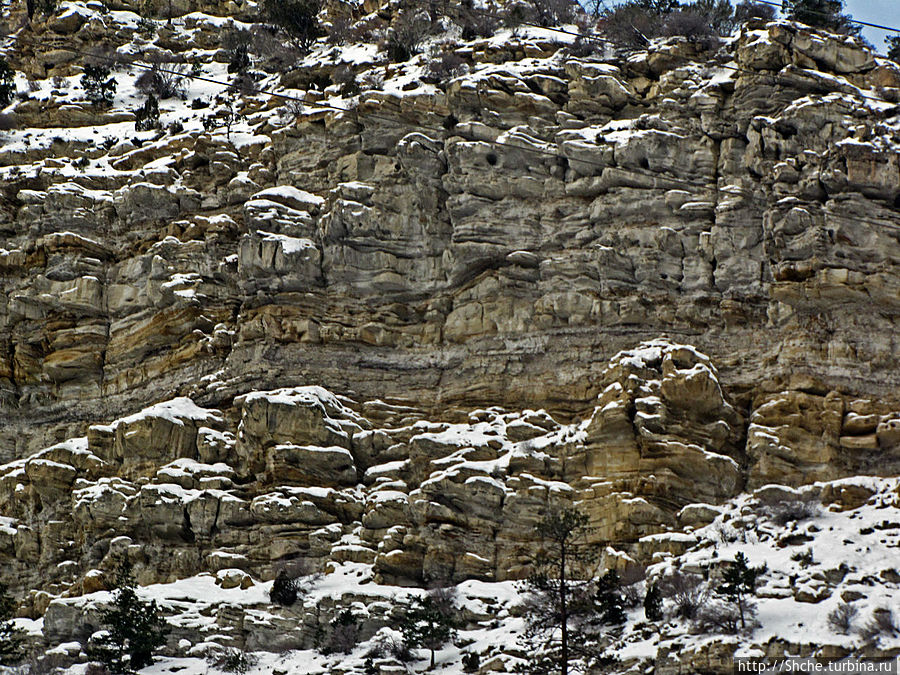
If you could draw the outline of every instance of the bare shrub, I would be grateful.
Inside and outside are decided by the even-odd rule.
[[[13,130],[17,128],[17,121],[15,116],[11,114],[5,113],[0,113],[0,131],[9,131]]]
[[[499,26],[499,22],[497,18],[492,15],[479,10],[475,10],[469,1],[468,5],[459,6],[456,21],[460,25],[461,31],[461,37],[464,41],[468,41],[480,38],[492,37]]]
[[[680,36],[709,48],[718,43],[717,37],[706,18],[697,13],[690,11],[676,11],[665,17],[661,31],[663,36]]]
[[[737,606],[733,604],[716,600],[700,606],[697,610],[693,622],[694,629],[703,633],[714,633],[737,634],[741,627],[741,615]],[[751,602],[744,605],[745,621],[756,616],[756,607]],[[753,625],[753,621],[747,621],[748,625]]]
[[[98,663],[89,663],[84,672],[84,675],[110,675],[109,671],[106,666]]]
[[[632,3],[628,3],[616,7],[604,13],[598,23],[599,32],[614,44],[625,47],[641,47],[647,44],[650,39],[659,35],[662,23],[660,16]]]
[[[432,27],[432,22],[427,12],[407,9],[400,12],[389,32],[386,48],[388,56],[393,62],[403,62],[408,60],[414,55],[421,51],[421,42],[429,33]]]
[[[383,89],[385,80],[384,73],[372,70],[363,75],[360,82],[363,89],[370,90],[374,90],[378,91]]]
[[[340,88],[341,95],[345,97],[350,97],[360,93],[360,87],[353,70],[348,66],[345,65],[335,69],[331,76],[332,82]]]
[[[602,46],[600,42],[587,36],[579,35],[567,48],[570,55],[577,58],[586,58],[602,52]]]
[[[770,21],[775,18],[775,8],[770,5],[745,0],[736,5],[734,13],[734,20],[737,25],[751,20],[759,20]]]
[[[358,619],[348,607],[337,614],[330,623],[330,634],[322,649],[324,654],[337,653],[345,654],[351,652],[359,642],[359,624]]]
[[[446,82],[465,73],[467,69],[466,61],[460,56],[454,52],[443,52],[438,57],[433,59],[428,62],[423,80],[428,83],[435,84]]]
[[[846,602],[841,602],[828,616],[828,624],[831,629],[840,634],[847,635],[851,633],[853,626],[853,622],[858,613],[858,609]]]
[[[640,565],[631,565],[626,568],[621,575],[620,580],[620,591],[626,607],[631,608],[637,607],[642,604],[644,597],[643,586],[642,582],[646,576],[646,571],[644,567]]]
[[[699,611],[708,601],[708,591],[701,576],[697,574],[683,572],[677,570],[660,580],[659,587],[663,597],[671,602],[674,610],[674,615],[680,618],[691,620],[696,618]]]
[[[812,517],[816,514],[818,510],[815,504],[808,500],[800,499],[796,499],[777,502],[765,507],[765,511],[771,520],[776,524],[782,527],[791,522],[799,522]]]
[[[151,64],[149,69],[145,69],[136,79],[134,84],[138,90],[146,94],[153,93],[160,99],[164,99],[176,97],[184,99],[186,95],[186,77],[190,68],[185,64],[174,62],[159,54],[154,54],[146,60]]]
[[[343,45],[350,41],[353,33],[351,20],[345,16],[339,16],[332,20],[331,24],[326,31],[327,35],[327,43],[331,45]]]
[[[569,23],[574,20],[576,11],[578,7],[572,0],[526,0],[526,4],[530,7],[535,22],[543,26],[551,26],[565,23]]]
[[[897,637],[900,631],[896,625],[892,610],[888,608],[883,607],[873,610],[872,619],[859,629],[859,634],[864,641],[874,643],[878,641],[882,636],[887,637]]]

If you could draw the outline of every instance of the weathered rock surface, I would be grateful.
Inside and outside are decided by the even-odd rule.
[[[639,51],[578,57],[546,37],[475,41],[457,50],[467,73],[434,86],[370,51],[349,66],[364,88],[344,112],[315,105],[336,94],[338,64],[324,55],[265,84],[292,87],[299,102],[280,111],[262,95],[166,108],[184,128],[131,135],[133,112],[120,104],[101,112],[56,80],[13,108],[19,127],[0,148],[0,465],[0,562],[27,615],[43,617],[48,643],[85,638],[100,609],[76,598],[108,588],[113,562],[127,552],[143,585],[203,575],[219,592],[253,588],[299,558],[323,572],[360,564],[374,583],[511,582],[528,574],[539,516],[550,503],[577,503],[590,515],[591,541],[615,570],[679,556],[704,541],[695,532],[725,515],[724,503],[751,489],[759,501],[809,498],[840,514],[891,499],[881,487],[839,478],[900,472],[900,407],[897,339],[900,179],[896,142],[900,69],[850,39],[776,21],[749,25],[718,51],[674,37]],[[79,2],[32,23],[33,40],[9,58],[35,82],[81,75],[68,46],[134,45],[133,0],[121,0],[113,13]],[[139,45],[181,58],[202,53],[223,73],[222,19],[252,20],[252,3],[173,0],[175,19]],[[298,646],[288,632],[328,623],[339,603],[261,619],[253,606],[218,605],[215,627],[247,647]],[[818,570],[768,592],[814,606],[861,592],[840,570]],[[715,642],[691,652],[660,651],[655,672],[722,672],[734,645]],[[388,608],[374,604],[366,630],[389,624]],[[812,534],[793,529],[778,541],[788,548]],[[368,88],[386,74],[403,85]]]
[[[600,362],[650,336],[683,335],[717,362],[723,387],[745,399],[785,391],[890,396],[898,383],[893,328],[897,316],[894,224],[900,176],[890,139],[893,108],[861,93],[900,84],[900,70],[847,39],[783,23],[746,28],[720,55],[672,39],[632,58],[572,57],[543,43],[526,59],[531,44],[474,48],[475,69],[441,87],[422,85],[398,95],[366,91],[354,116],[314,108],[280,126],[253,106],[246,139],[218,133],[184,134],[90,150],[93,158],[108,150],[114,170],[71,176],[52,164],[76,146],[58,143],[32,159],[43,167],[37,178],[7,175],[3,226],[0,379],[6,426],[0,434],[0,457],[10,460],[87,430],[101,408],[117,416],[178,394],[217,406],[234,394],[319,382],[338,392],[426,407],[468,409],[486,402],[583,414],[600,390]],[[48,34],[81,34],[83,14],[70,12],[40,26]],[[192,17],[190,44],[202,45],[210,26]],[[25,161],[12,147],[4,163]],[[721,67],[733,57],[739,69]]]

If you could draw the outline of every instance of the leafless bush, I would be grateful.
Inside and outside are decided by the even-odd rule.
[[[429,33],[432,28],[432,22],[427,12],[406,9],[400,12],[389,32],[386,48],[389,58],[395,62],[407,61],[421,50],[420,46],[422,41]]]
[[[695,630],[702,633],[715,633],[737,634],[741,627],[741,615],[739,609],[736,605],[716,600],[703,605],[697,609],[693,624]],[[756,616],[756,606],[748,602],[744,607],[744,616],[746,621]]]
[[[445,581],[437,581],[431,585],[428,591],[428,595],[434,603],[434,605],[440,612],[450,613],[456,611],[456,604],[458,592],[456,587]]]
[[[643,47],[650,39],[659,35],[662,22],[660,16],[633,4],[625,4],[616,7],[604,13],[598,23],[598,28],[601,34],[615,44],[625,47]]]
[[[577,5],[571,0],[526,0],[526,4],[531,8],[531,12],[534,17],[534,21],[543,26],[552,26],[572,22],[575,16]]]
[[[896,637],[900,632],[896,625],[893,613],[891,609],[882,607],[874,610],[872,617],[864,626],[859,629],[859,634],[865,642],[877,642],[881,636],[890,637]]]
[[[416,658],[407,644],[392,633],[382,633],[375,640],[372,648],[367,656],[371,656],[374,658],[380,658],[386,656],[391,657],[402,663],[412,663]]]
[[[359,642],[359,626],[358,619],[349,608],[338,613],[330,623],[330,634],[322,649],[323,653],[338,653],[345,654],[351,652]]]
[[[350,97],[360,93],[360,87],[354,72],[350,67],[345,65],[335,69],[331,76],[332,81],[335,85],[339,86],[341,95],[345,97]]]
[[[383,89],[385,79],[383,72],[374,71],[370,71],[363,75],[360,82],[362,89],[367,90],[374,90],[378,91]]]
[[[0,131],[9,131],[13,130],[17,128],[17,122],[15,116],[11,114],[5,113],[0,113]]]
[[[352,34],[352,22],[347,16],[339,16],[332,20],[330,27],[326,30],[327,34],[327,43],[333,45],[343,45],[350,41]]]
[[[281,34],[270,25],[256,25],[249,30],[250,36],[249,53],[258,57],[257,66],[270,73],[280,72],[292,66],[302,56],[302,50],[298,49],[292,42],[281,39]]]
[[[483,38],[493,36],[499,26],[499,22],[497,18],[490,14],[474,9],[470,6],[461,6],[458,10],[456,21],[461,26],[461,38],[466,41]]]
[[[90,663],[84,671],[84,675],[110,675],[109,671],[104,665],[97,663]]]
[[[257,75],[252,72],[245,72],[235,75],[228,89],[233,92],[238,92],[247,96],[258,93],[257,82]]]
[[[572,43],[568,45],[567,49],[570,55],[577,58],[586,58],[602,52],[602,46],[599,41],[591,38],[579,35]]]
[[[782,527],[793,521],[798,522],[813,517],[818,512],[816,507],[810,500],[797,499],[778,502],[765,507],[765,510],[771,520],[776,524]]]
[[[660,580],[659,587],[663,597],[671,602],[675,616],[685,619],[692,620],[696,618],[699,611],[708,601],[708,593],[702,577],[698,574],[688,573],[677,570]]]
[[[135,88],[146,94],[153,92],[159,99],[178,97],[184,99],[186,95],[186,79],[189,69],[186,64],[173,62],[160,55],[153,55],[147,59],[150,64],[150,69],[142,71],[135,81]]]
[[[443,52],[437,57],[429,61],[426,67],[424,81],[434,84],[442,83],[466,73],[467,65],[464,59],[454,52]]]
[[[734,17],[734,23],[739,24],[752,20],[759,20],[770,21],[774,19],[775,15],[775,8],[769,5],[745,0],[735,6]]]
[[[718,39],[706,18],[695,12],[689,11],[675,11],[665,17],[662,27],[662,36],[680,36],[709,48],[718,43]]]
[[[828,616],[828,624],[831,629],[840,634],[847,635],[851,633],[853,626],[853,622],[858,613],[858,609],[846,602],[841,602]]]
[[[644,594],[641,582],[646,578],[646,571],[644,567],[640,565],[632,565],[627,567],[622,573],[620,577],[620,591],[625,603],[625,607],[632,608],[641,605],[644,599]]]
[[[2,672],[12,675],[53,675],[60,672],[70,664],[72,660],[69,656],[59,653],[50,653],[40,656],[31,657],[23,663],[19,664],[17,668],[11,671],[3,670]],[[96,675],[108,675],[105,669]]]

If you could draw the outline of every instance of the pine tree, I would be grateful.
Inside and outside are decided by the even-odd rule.
[[[643,604],[644,608],[645,618],[649,621],[658,621],[662,619],[662,595],[657,585],[655,583],[648,586]]]
[[[5,59],[0,56],[0,109],[4,108],[11,102],[16,90],[14,79],[14,72]]]
[[[727,567],[723,575],[722,582],[715,591],[724,597],[729,601],[736,605],[739,611],[742,629],[746,629],[747,597],[754,595],[758,578],[767,570],[766,565],[751,568],[745,555],[741,551],[735,555],[734,562]]]
[[[143,601],[138,597],[130,563],[126,559],[118,566],[114,605],[101,613],[101,621],[106,630],[99,638],[93,639],[87,651],[91,658],[102,663],[114,675],[131,674],[153,662],[153,654],[165,643],[170,627],[162,616],[155,600],[149,602]]]
[[[274,581],[269,594],[271,601],[280,605],[287,607],[291,606],[297,601],[298,595],[297,581],[291,577],[285,569],[279,571]]]
[[[23,655],[23,644],[26,634],[12,622],[17,604],[9,595],[5,584],[0,584],[0,665],[9,666],[19,661]]]
[[[430,669],[435,668],[435,651],[454,638],[457,632],[457,613],[452,594],[445,589],[437,589],[422,597],[417,597],[404,607],[400,621],[400,628],[405,644],[412,649],[423,648],[430,650]]]
[[[884,39],[888,47],[887,57],[897,62],[900,62],[900,36],[892,36]]]
[[[135,131],[146,131],[161,128],[159,108],[157,99],[151,92],[144,104],[135,110]]]
[[[83,74],[80,81],[86,96],[93,106],[102,108],[108,107],[112,104],[117,86],[116,78],[110,77],[110,69],[101,65],[86,64],[83,69]]]
[[[620,591],[620,581],[617,572],[613,570],[609,570],[598,580],[595,600],[601,623],[614,625],[624,623],[626,619],[624,599]]]
[[[613,661],[597,645],[601,625],[624,619],[624,602],[618,592],[618,579],[614,572],[596,580],[592,573],[593,556],[583,542],[588,520],[586,516],[574,508],[550,509],[537,527],[537,532],[548,544],[548,550],[534,560],[532,573],[524,584],[527,599],[523,606],[526,626],[520,642],[531,656],[519,671],[537,675],[548,673],[568,674],[577,661],[586,666],[607,664]]]
[[[858,34],[860,29],[852,24],[849,16],[842,13],[844,8],[843,0],[785,0],[783,6],[786,16],[791,20],[801,22],[813,27],[821,28],[847,34]]]

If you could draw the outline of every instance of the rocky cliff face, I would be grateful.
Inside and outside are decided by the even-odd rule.
[[[260,83],[295,98],[290,106],[267,94],[214,99],[203,83],[187,83],[187,98],[213,103],[204,113],[178,101],[163,102],[165,122],[180,121],[182,131],[133,132],[132,72],[117,70],[120,94],[111,110],[92,110],[76,85],[82,51],[101,45],[202,60],[211,79],[227,78],[220,42],[223,22],[249,20],[251,8],[229,3],[175,3],[175,20],[142,37],[130,1],[109,10],[75,2],[18,34],[7,56],[36,85],[13,109],[20,129],[1,133],[0,381],[0,557],[31,618],[48,613],[51,645],[75,628],[70,598],[102,589],[112,560],[129,550],[143,583],[163,583],[212,571],[251,585],[298,555],[331,572],[361,565],[377,584],[421,584],[437,579],[498,583],[521,578],[534,543],[534,525],[549,500],[579,501],[611,568],[683,554],[697,540],[671,535],[704,526],[722,513],[713,506],[770,483],[799,486],[864,474],[895,476],[900,468],[900,402],[896,398],[900,173],[896,152],[900,69],[849,39],[785,23],[749,25],[716,50],[675,38],[636,52],[576,56],[560,34],[539,30],[439,47],[466,61],[468,73],[433,84],[424,81],[422,61],[393,65],[373,46],[316,50],[299,68]],[[363,82],[384,81],[348,100],[326,84],[348,67]],[[201,118],[238,112],[238,122],[201,124]]]

